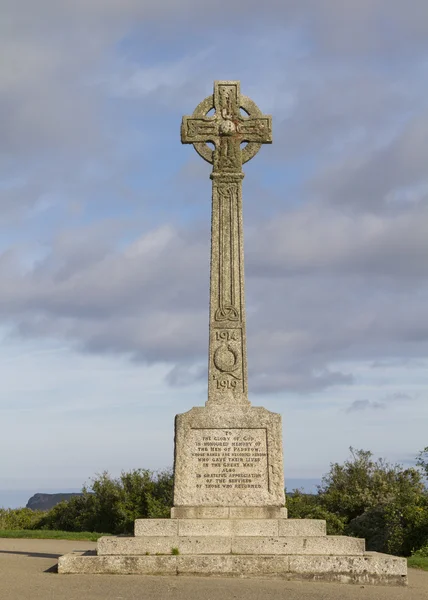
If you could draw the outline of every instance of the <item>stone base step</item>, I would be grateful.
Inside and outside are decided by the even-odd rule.
[[[363,555],[365,548],[365,539],[340,536],[294,536],[290,537],[268,536],[209,536],[163,536],[121,537],[109,536],[99,538],[97,546],[98,555],[125,555],[129,556],[142,555],[171,554],[175,552],[181,555],[206,555],[217,554],[226,555],[230,554],[251,555]]]
[[[148,536],[270,536],[305,536],[326,536],[326,521],[316,519],[219,519],[183,519],[174,518],[170,519],[136,519],[134,529],[135,537]]]
[[[287,508],[280,506],[237,506],[233,507],[219,506],[179,506],[171,508],[171,518],[188,519],[287,519]]]
[[[192,556],[188,555],[150,556],[98,556],[93,552],[76,552],[59,557],[58,572],[62,574],[129,574],[240,577],[270,577],[288,580],[336,581],[343,583],[388,585],[407,585],[407,564],[405,559],[368,551],[361,556],[325,556],[303,555],[285,556],[271,555],[259,556],[227,555],[206,555]]]

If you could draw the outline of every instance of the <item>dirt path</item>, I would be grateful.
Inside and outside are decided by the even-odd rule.
[[[428,600],[428,572],[409,569],[409,586],[405,588],[343,585],[339,584],[288,582],[283,580],[164,577],[153,577],[126,575],[58,575],[55,571],[58,556],[74,550],[95,549],[96,543],[60,540],[0,539],[0,600],[162,600],[171,598],[178,600],[349,600]]]

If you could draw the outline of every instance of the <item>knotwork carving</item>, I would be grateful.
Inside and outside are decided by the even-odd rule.
[[[233,321],[239,321],[239,314],[236,308],[227,304],[226,306],[219,306],[216,311],[214,317],[215,321],[220,322],[228,320]]]
[[[239,321],[240,315],[235,303],[235,250],[234,227],[236,219],[238,184],[234,183],[216,185],[219,201],[219,234],[218,238],[219,250],[219,274],[218,307],[215,312],[214,316],[214,320],[218,322],[227,321]],[[225,261],[228,262],[229,269],[225,270]]]

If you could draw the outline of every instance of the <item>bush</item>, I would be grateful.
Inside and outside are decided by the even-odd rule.
[[[173,481],[172,473],[168,471],[156,473],[149,470],[139,469],[127,473],[123,472],[119,478],[113,479],[106,471],[92,480],[90,486],[82,488],[83,495],[71,498],[68,502],[60,503],[48,512],[42,522],[42,527],[48,529],[60,529],[66,531],[87,531],[111,533],[115,534],[132,533],[135,519],[140,518],[166,518],[170,516],[170,509],[172,505]]]
[[[401,555],[409,555],[413,549],[421,547],[427,539],[428,527],[428,496],[422,480],[422,474],[415,468],[404,469],[399,465],[391,465],[381,459],[374,461],[370,452],[350,448],[351,458],[342,465],[336,463],[331,465],[330,471],[323,479],[319,491],[319,504],[345,521],[344,534],[366,538],[367,549]]]
[[[89,526],[93,521],[91,517],[93,513],[93,501],[90,494],[82,496],[77,496],[72,498],[68,501],[63,501],[59,503],[54,507],[45,513],[39,524],[39,529],[50,530],[58,530],[71,532],[94,531],[99,531]]]
[[[329,473],[323,477],[319,492],[322,498],[322,504],[331,511],[342,515],[349,521],[361,515],[368,509],[397,502],[402,506],[413,502],[425,492],[421,474],[417,469],[411,468],[405,470],[399,465],[391,465],[382,459],[376,461],[372,460],[372,452],[351,449],[351,459],[346,461],[343,466],[336,463],[331,465]]]
[[[28,508],[8,509],[4,509],[0,508],[0,529],[5,530],[10,530],[37,529],[44,514],[42,511],[34,511]]]
[[[331,464],[329,473],[324,476],[317,495],[304,494],[296,490],[291,496],[287,496],[287,505],[290,518],[317,518],[326,520],[328,534],[342,534],[365,538],[367,549],[382,552],[407,556],[428,545],[428,493],[423,484],[423,475],[428,476],[428,448],[420,453],[417,463],[420,470],[413,468],[404,469],[401,465],[391,465],[382,459],[374,461],[371,452],[350,448],[351,456],[344,464]]]
[[[368,509],[361,515],[350,521],[345,530],[348,535],[365,538],[367,549],[380,552],[409,556],[414,549],[423,546],[428,539],[428,512],[426,504],[427,500],[424,494],[417,501],[405,506],[400,506],[397,502]]]
[[[421,469],[423,473],[425,478],[428,479],[428,447],[427,445],[419,454],[416,462],[417,466]]]
[[[428,542],[418,550],[413,552],[411,556],[423,558],[428,558]]]
[[[296,519],[300,518],[315,519],[322,519],[326,521],[328,535],[339,535],[343,534],[345,523],[344,517],[340,517],[321,506],[319,496],[311,494],[305,494],[298,490],[293,490],[293,494],[287,496],[286,504],[288,511],[288,517]]]
[[[384,552],[386,547],[388,538],[385,515],[383,507],[376,507],[367,510],[350,521],[346,528],[346,532],[349,536],[364,538],[366,541],[366,548],[373,551]]]

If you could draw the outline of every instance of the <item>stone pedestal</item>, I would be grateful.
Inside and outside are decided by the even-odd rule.
[[[97,553],[77,552],[60,557],[58,565],[58,573],[100,573],[121,574],[244,577],[274,577],[289,580],[335,581],[347,583],[390,585],[407,585],[407,570],[406,559],[365,551],[364,539],[336,536],[326,536],[326,521],[305,519],[293,520],[287,519],[283,509],[277,509],[277,516],[273,518],[239,518],[239,510],[235,512],[233,517],[219,518],[194,518],[142,519],[135,522],[135,537],[102,537],[98,542]]]
[[[239,406],[234,408],[212,405],[207,407],[195,408],[186,413],[176,416],[175,427],[174,496],[174,509],[203,507],[217,509],[221,507],[237,508],[246,507],[256,507],[267,511],[271,508],[283,507],[285,503],[284,486],[281,416],[259,407]]]
[[[241,577],[275,577],[290,580],[336,581],[344,583],[399,585],[407,585],[407,568],[406,559],[365,551],[364,539],[326,535],[326,522],[322,520],[288,519],[284,501],[281,417],[262,408],[243,406],[233,409],[208,405],[177,416],[175,426],[174,503],[170,519],[136,519],[133,537],[107,536],[99,539],[96,553],[72,553],[59,558],[58,573],[91,573]]]

